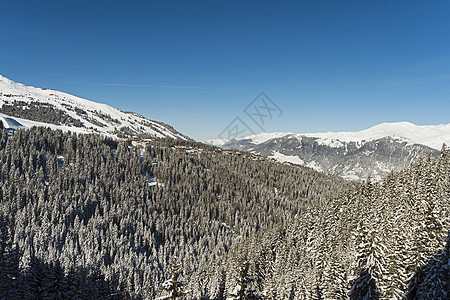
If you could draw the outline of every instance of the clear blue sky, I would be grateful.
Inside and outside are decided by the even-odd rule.
[[[265,131],[302,132],[360,130],[382,122],[409,121],[418,124],[450,123],[450,1],[444,1],[241,1],[44,1],[11,1],[0,1],[0,74],[25,84],[57,89],[126,110],[138,112],[149,118],[169,123],[182,132],[198,140],[214,138],[238,115],[245,121],[244,107],[263,90],[283,111],[283,115],[266,123]]]

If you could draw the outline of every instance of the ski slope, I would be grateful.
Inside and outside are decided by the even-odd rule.
[[[101,133],[108,136],[116,136],[120,131],[125,129],[129,132],[140,134],[146,134],[155,137],[162,138],[166,137],[173,138],[187,139],[187,137],[176,131],[170,126],[160,122],[149,120],[139,114],[121,111],[106,104],[99,103],[78,97],[62,92],[49,89],[38,88],[15,82],[1,75],[0,76],[0,108],[5,104],[12,105],[17,102],[32,104],[41,104],[50,105],[54,108],[62,111],[66,114],[74,119],[81,121],[82,127],[71,126],[41,122],[37,120],[27,120],[23,118],[1,114],[0,117],[5,126],[14,129],[21,127],[44,126],[57,129],[82,133],[90,133],[94,132]]]

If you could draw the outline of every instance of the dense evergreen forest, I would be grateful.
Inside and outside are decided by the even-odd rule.
[[[170,260],[176,255],[184,271],[181,277],[191,285],[197,282],[199,287],[208,283],[211,288],[204,288],[201,297],[215,298],[214,278],[205,276],[199,279],[199,271],[217,261],[227,261],[237,247],[249,239],[258,236],[263,237],[276,226],[289,226],[315,206],[327,206],[328,199],[354,185],[339,178],[322,174],[307,168],[286,166],[268,161],[256,161],[246,158],[216,153],[212,147],[190,141],[158,140],[136,146],[95,135],[78,135],[41,128],[14,131],[1,130],[0,143],[0,295],[1,299],[109,298],[153,299],[164,292],[160,284],[170,277]],[[195,147],[196,151],[179,153],[173,146]],[[193,288],[188,297],[197,297],[198,289]],[[220,272],[221,267],[208,272]]]
[[[58,125],[65,125],[78,127],[82,127],[83,125],[80,120],[75,119],[70,116],[63,111],[54,107],[53,105],[36,101],[30,102],[21,101],[13,100],[15,101],[4,103],[0,108],[0,112],[10,116],[13,116],[30,120]]]
[[[445,300],[450,298],[449,248],[450,210],[450,153],[444,146],[438,158],[423,158],[403,171],[391,174],[381,183],[374,183],[368,179],[327,202],[315,203],[292,220],[267,232],[261,232],[239,244],[235,244],[224,257],[200,269],[190,278],[192,293],[196,298],[223,299],[235,285],[236,271],[244,261],[249,263],[248,274],[254,277],[247,289],[257,291],[268,299],[434,299]]]

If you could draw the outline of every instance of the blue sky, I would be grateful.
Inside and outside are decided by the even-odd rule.
[[[169,123],[182,132],[198,140],[216,138],[235,117],[239,117],[256,132],[261,131],[242,110],[263,90],[283,111],[282,115],[266,122],[264,131],[303,132],[361,130],[382,122],[408,121],[418,124],[437,124],[450,122],[450,38],[450,1],[244,1],[24,1],[16,0],[0,2],[0,74],[25,84],[57,89],[88,99],[109,104],[124,110],[138,112],[149,118]]]

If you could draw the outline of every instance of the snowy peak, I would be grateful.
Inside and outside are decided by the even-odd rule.
[[[375,179],[380,180],[391,171],[403,169],[419,157],[426,155],[437,155],[443,143],[450,145],[450,124],[420,126],[407,122],[399,122],[397,123],[383,123],[361,131],[353,132],[336,132],[299,134],[285,133],[264,133],[226,141],[214,141],[223,148],[244,150],[269,157],[281,162],[303,165],[317,170],[351,179],[364,179],[370,176]]]
[[[437,150],[441,149],[443,143],[450,144],[450,124],[430,125],[418,125],[408,122],[400,122],[398,123],[383,123],[370,128],[362,132],[379,138],[387,136],[396,137],[407,139],[416,144],[421,144]]]
[[[189,139],[175,130],[170,126],[160,122],[149,120],[136,113],[124,112],[105,104],[98,103],[68,94],[50,89],[32,87],[17,83],[5,77],[0,74],[0,119],[5,127],[13,129],[20,127],[45,126],[50,128],[83,133],[99,133],[109,136],[124,137],[166,137],[184,139]]]
[[[437,150],[441,149],[443,143],[450,144],[450,124],[432,125],[418,125],[408,122],[397,122],[395,123],[382,123],[361,131],[349,132],[304,133],[303,134],[283,133],[276,132],[274,133],[262,133],[242,138],[238,138],[234,140],[214,140],[208,141],[212,144],[220,145],[235,144],[239,144],[245,141],[249,144],[253,144],[257,145],[273,139],[289,136],[300,140],[304,137],[315,138],[320,145],[324,145],[332,147],[340,147],[347,143],[353,142],[357,144],[361,145],[365,142],[373,141],[382,138],[389,137],[402,142],[407,142],[408,145],[417,144],[424,145]]]
[[[0,84],[3,85],[14,83],[13,81],[5,77],[0,74]]]
[[[355,142],[372,141],[386,137],[390,137],[401,141],[405,141],[409,144],[421,144],[437,150],[441,148],[443,143],[450,143],[450,124],[420,126],[409,122],[398,122],[396,123],[383,123],[372,127],[368,129],[356,132],[339,132],[317,133],[303,134],[306,136],[319,138],[321,142],[325,144],[337,140],[343,142]]]

